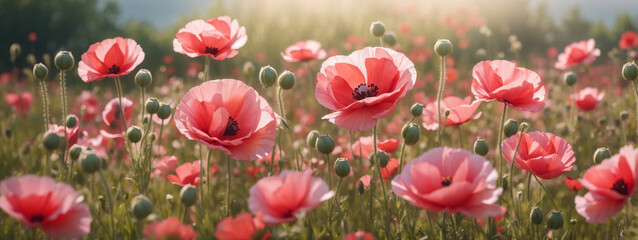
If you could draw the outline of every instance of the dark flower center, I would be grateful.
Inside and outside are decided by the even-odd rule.
[[[240,129],[238,125],[238,123],[233,117],[229,117],[228,120],[226,128],[224,133],[223,136],[235,136]]]
[[[206,53],[216,56],[219,52],[219,49],[217,48],[206,47],[205,50]]]
[[[120,71],[120,67],[116,66],[118,65],[113,64],[111,67],[111,68],[108,69],[108,73],[111,74],[118,74]]]
[[[450,185],[452,180],[452,178],[448,176],[444,177],[442,177],[442,179],[441,184],[446,187]]]
[[[378,90],[379,88],[373,84],[367,84],[369,85],[361,84],[354,88],[354,93],[352,93],[352,97],[356,100],[360,100],[369,97],[377,96],[378,94]]]
[[[34,223],[37,222],[43,222],[44,220],[44,216],[39,214],[31,216],[30,222]]]
[[[623,195],[628,195],[628,187],[624,180],[625,179],[618,179],[613,185],[611,189]]]

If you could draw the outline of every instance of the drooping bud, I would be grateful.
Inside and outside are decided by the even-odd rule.
[[[504,190],[502,191],[507,191],[509,189],[508,186],[508,175],[504,175],[501,180],[502,186],[501,186]]]
[[[504,125],[504,134],[506,137],[510,137],[514,135],[518,132],[518,126],[517,121],[513,119],[510,119],[506,121]]]
[[[474,144],[473,149],[474,153],[479,155],[484,156],[489,152],[489,147],[485,139],[477,139]]]
[[[67,128],[74,128],[77,124],[78,119],[76,115],[73,114],[69,114],[66,118],[65,124]]]
[[[142,69],[138,71],[138,72],[135,76],[135,82],[137,86],[141,88],[145,88],[149,86],[152,82],[152,75],[150,71],[146,69]]]
[[[145,218],[153,212],[153,205],[150,200],[146,196],[142,195],[138,195],[132,200],[131,207],[131,211],[135,217],[136,219],[141,220]]]
[[[533,224],[538,225],[542,223],[543,219],[543,215],[542,211],[539,207],[535,207],[530,213],[530,220]]]
[[[422,115],[423,110],[424,106],[423,105],[419,103],[416,103],[411,106],[410,111],[413,117],[418,117]]]
[[[380,37],[384,35],[385,31],[385,26],[382,22],[378,21],[375,21],[374,23],[373,21],[370,27],[370,32],[373,36],[378,37]]]
[[[394,33],[395,32],[389,31],[384,34],[382,40],[385,46],[392,47],[395,45],[396,45],[396,37]]]
[[[365,187],[362,181],[360,181],[357,183],[357,187],[359,194],[363,194],[365,191]]]
[[[82,170],[86,173],[90,174],[95,172],[99,170],[100,169],[101,161],[100,157],[98,157],[96,153],[92,151],[86,151],[88,152],[83,152],[80,156],[80,163]]]
[[[59,142],[63,140],[58,134],[51,132],[47,132],[43,139],[43,144],[46,150],[47,149],[49,151],[53,151],[57,149],[61,143]]]
[[[59,52],[58,52],[54,59],[54,63],[58,69],[66,71],[72,69],[74,65],[74,58],[71,52],[65,51],[61,51]]]
[[[306,139],[307,144],[312,148],[314,148],[316,145],[317,139],[319,136],[319,132],[317,130],[313,130],[309,132]]]
[[[566,72],[563,76],[564,81],[567,85],[572,86],[576,83],[577,79],[577,78],[574,72],[570,71],[571,72]]]
[[[278,75],[277,76],[277,71],[272,67],[268,65],[261,68],[259,74],[259,79],[262,84],[265,88],[267,88],[273,85],[277,79]]]
[[[316,143],[316,147],[319,152],[323,154],[331,154],[335,147],[335,144],[332,138],[328,135],[318,136]]]
[[[160,108],[160,102],[155,98],[150,98],[146,100],[145,106],[146,112],[150,114],[154,114],[158,112]]]
[[[197,189],[188,183],[187,185],[183,186],[180,192],[180,199],[181,203],[188,207],[191,206],[196,203],[197,199]]]
[[[165,104],[161,104],[161,105],[157,113],[157,115],[159,118],[164,120],[169,118],[171,114],[171,108],[169,105]]]
[[[334,166],[335,174],[341,178],[345,177],[349,175],[351,170],[348,162],[347,159],[343,158],[339,158],[335,161]]]
[[[281,89],[287,90],[292,89],[295,85],[296,78],[295,77],[294,73],[291,72],[287,70],[285,70],[278,78],[278,84]]]
[[[550,229],[554,230],[559,229],[563,226],[564,222],[561,212],[554,210],[553,210],[548,214],[547,221],[547,227]]]
[[[48,69],[44,64],[40,63],[37,64],[33,66],[33,73],[36,79],[40,80],[44,80],[47,77],[48,73]]]
[[[127,129],[126,134],[126,136],[129,141],[135,143],[139,142],[142,138],[143,133],[142,132],[141,128],[137,126],[131,126]]]
[[[419,126],[413,123],[404,126],[403,130],[402,131],[402,135],[404,139],[406,145],[413,145],[417,143],[419,141],[420,137],[420,130]]]
[[[377,155],[379,159],[379,163],[382,168],[385,168],[387,165],[390,159],[390,158],[385,151],[381,150],[382,151],[378,151]]]
[[[602,162],[602,161],[611,157],[611,154],[608,148],[598,148],[595,152],[593,158],[595,164],[598,164]]]
[[[435,43],[434,47],[435,53],[439,56],[443,57],[451,54],[452,50],[453,50],[453,46],[449,40],[447,39],[440,39]]]
[[[632,61],[633,62],[629,62],[623,65],[622,72],[622,76],[625,80],[630,81],[635,81],[638,77],[638,65],[636,65],[636,63]]]

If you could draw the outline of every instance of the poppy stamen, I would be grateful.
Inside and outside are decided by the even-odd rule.
[[[238,125],[238,123],[233,117],[229,117],[228,120],[226,128],[224,133],[223,136],[235,136],[240,129]]]
[[[369,85],[364,84],[360,84],[355,88],[354,89],[354,93],[352,93],[352,97],[356,100],[361,100],[368,97],[373,97],[378,95],[378,90],[379,88],[373,84],[367,84]]]
[[[118,74],[120,71],[120,67],[116,66],[118,65],[113,64],[111,68],[108,69],[108,73],[111,74]]]
[[[217,48],[206,47],[205,50],[205,52],[214,56],[215,56],[219,53],[219,49]]]
[[[453,179],[449,176],[445,176],[447,177],[442,177],[442,179],[441,184],[446,187],[450,185],[452,180]]]
[[[623,195],[628,195],[628,187],[624,180],[625,179],[618,179],[613,185],[611,189]]]

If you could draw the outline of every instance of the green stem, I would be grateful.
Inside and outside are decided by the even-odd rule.
[[[341,208],[339,204],[338,197],[339,191],[341,187],[342,179],[344,178],[339,178],[339,179],[334,199],[335,205],[337,208],[337,210],[339,218],[340,220],[343,216],[343,212],[342,214]],[[332,214],[332,213],[333,212],[329,213]]]
[[[541,182],[538,178],[538,177],[533,174],[531,175],[533,175],[535,179],[539,184],[546,194],[547,196],[550,200],[556,210],[558,210],[559,209],[555,203],[550,193],[549,192]]]
[[[206,56],[205,57],[205,61],[204,76],[202,81],[204,82],[208,81],[209,75],[209,68],[210,58],[212,57]]]
[[[113,206],[114,208],[113,200],[111,195],[110,188],[103,173],[101,167],[98,171],[102,182],[105,188],[107,199],[109,203],[109,212],[111,224],[111,236],[115,236],[115,227],[114,214],[113,216],[114,211]]]
[[[390,227],[390,207],[388,204],[387,194],[385,185],[381,171],[381,165],[378,157],[377,144],[377,124],[375,124],[373,128],[373,140],[374,156],[376,168],[377,168],[381,184],[383,193],[382,194],[384,198],[384,205],[386,210],[386,214],[385,219],[384,219],[387,237],[388,239],[392,239],[392,233]]]
[[[405,141],[403,141],[401,146],[399,162],[399,167],[398,172],[401,173],[402,171],[403,162],[405,146]]]
[[[457,127],[459,138],[460,147],[463,148],[464,148],[462,133],[462,130],[460,125],[458,126]]]
[[[509,172],[509,187],[510,193],[512,200],[512,204],[516,207],[517,211],[515,211],[515,215],[518,215],[518,211],[516,199],[515,201],[514,196],[513,190],[514,186],[513,179],[513,174],[514,168],[517,152],[519,149],[522,138],[524,133],[527,127],[523,127],[520,132],[518,141],[514,151],[513,155]]]
[[[281,97],[283,89],[282,88],[278,88],[277,96],[278,98],[278,103],[280,110],[280,114],[283,121],[286,121],[286,118],[283,105],[282,97]],[[287,122],[286,123],[287,125]]]
[[[64,137],[65,137],[64,141],[67,141],[68,138],[67,133],[67,127],[66,123],[67,109],[66,91],[65,76],[65,72],[63,69],[60,73],[60,84],[61,90],[62,108],[63,114],[62,119],[62,123],[64,126]],[[60,164],[60,176],[59,178],[61,181],[64,175],[63,173],[63,167],[67,160],[67,149],[71,146],[66,146],[64,150],[63,151],[63,160]]]
[[[230,202],[231,196],[230,198],[231,180],[232,173],[231,166],[231,160],[229,156],[226,156],[227,162],[227,190],[226,199],[227,215],[225,216],[231,216],[231,212],[230,207],[231,206]]]
[[[46,84],[44,80],[39,81],[42,93],[43,105],[43,110],[45,126],[45,130],[48,130],[49,128],[49,109],[48,96],[46,86]]]
[[[437,140],[437,146],[440,146],[440,137],[442,134],[442,126],[441,105],[441,99],[445,84],[445,56],[441,56],[440,59],[440,71],[439,82],[439,86],[437,94],[437,102],[438,118],[439,132],[439,136]]]
[[[330,166],[332,166],[330,162],[330,155],[328,154],[326,154],[326,163],[328,167],[327,170],[328,168],[328,175],[329,189],[332,189],[332,169],[331,171]]]
[[[636,115],[637,126],[636,124],[637,128],[637,132],[638,130],[638,87],[636,81],[632,81],[634,89],[634,91],[636,99],[635,98],[636,102],[636,111],[637,117]]]
[[[440,131],[437,138],[437,147],[439,147],[441,142],[440,141],[440,140],[442,137],[447,126],[447,125],[448,124],[443,124],[441,128],[441,125],[439,125],[439,129]],[[444,116],[444,120],[442,120],[446,123],[447,123],[447,117],[449,116]]]
[[[141,114],[142,116],[142,121],[144,120],[144,116],[146,112],[145,107],[145,88],[140,88],[141,96],[141,100],[140,104],[142,108]],[[149,118],[149,121],[151,121],[153,120]]]
[[[530,192],[531,176],[531,172],[528,172],[527,187],[526,193],[528,202],[531,200],[530,196]]]
[[[499,159],[499,171],[500,177],[502,177],[503,169],[503,156],[501,151],[503,136],[504,126],[506,113],[507,111],[507,104],[503,103],[504,107],[503,108],[503,112],[501,117],[500,128],[498,136],[497,148]]]

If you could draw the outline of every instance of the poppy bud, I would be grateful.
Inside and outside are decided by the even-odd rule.
[[[160,119],[164,120],[170,117],[171,113],[171,108],[169,105],[165,104],[161,104],[161,105],[157,113],[157,115]]]
[[[502,184],[503,191],[506,191],[508,188],[508,175],[504,175],[502,178],[501,182]]]
[[[131,142],[136,143],[140,141],[142,137],[142,129],[136,126],[132,126],[127,129],[126,134],[127,139]]]
[[[138,71],[138,72],[135,76],[135,82],[137,86],[141,88],[145,88],[149,86],[152,82],[152,75],[150,71],[146,69],[142,69]]]
[[[365,192],[365,187],[362,181],[359,181],[357,184],[357,188],[359,193],[362,194]]]
[[[351,170],[348,162],[347,159],[343,158],[339,158],[335,161],[334,166],[335,174],[341,178],[345,177],[349,175]]]
[[[488,151],[489,151],[489,147],[487,143],[484,139],[477,139],[474,144],[473,150],[475,154],[477,154],[483,156],[487,155]]]
[[[635,62],[629,62],[625,64],[624,63],[622,70],[622,76],[625,80],[630,81],[635,81],[638,77],[638,64],[637,66]]]
[[[373,36],[378,37],[380,37],[384,35],[385,31],[385,27],[383,23],[379,21],[375,21],[374,23],[373,21],[370,27],[370,32]]]
[[[385,45],[389,47],[396,45],[396,37],[394,33],[394,32],[391,32],[391,31],[384,34],[382,40],[384,44]]]
[[[434,49],[436,54],[439,56],[443,57],[448,55],[451,54],[452,50],[453,50],[453,46],[449,40],[447,39],[439,39],[435,44]]]
[[[423,110],[424,106],[423,105],[419,103],[416,103],[411,106],[410,111],[413,117],[417,117],[422,115]]]
[[[66,117],[66,119],[65,124],[67,128],[74,128],[77,124],[77,116],[73,115],[75,114],[71,114]]]
[[[308,133],[306,141],[309,146],[311,147],[315,147],[316,145],[317,139],[319,135],[319,132],[317,130],[313,130]]]
[[[245,76],[253,76],[255,69],[255,67],[253,63],[249,61],[243,65],[243,72]]]
[[[517,121],[513,119],[509,119],[509,120],[505,122],[504,127],[504,134],[506,137],[510,137],[514,135],[518,132],[518,126]]]
[[[543,214],[541,209],[537,207],[536,207],[531,211],[530,216],[530,220],[533,224],[538,225],[542,223],[543,219]]]
[[[571,72],[566,72],[563,76],[563,78],[566,84],[570,86],[573,86],[576,82],[577,78],[574,72],[569,71]]]
[[[316,143],[316,147],[319,152],[325,154],[329,154],[334,150],[335,146],[335,144],[332,138],[328,135],[318,136]]]
[[[73,68],[74,64],[74,58],[71,52],[65,51],[62,51],[58,52],[54,59],[54,63],[58,69],[63,70],[69,70]]]
[[[260,69],[259,75],[259,79],[262,84],[265,88],[267,88],[273,85],[277,79],[277,72],[273,67],[269,66],[265,66]]]
[[[81,154],[82,152],[82,147],[80,145],[76,144],[74,144],[69,150],[69,156],[70,156],[72,160],[77,160]]]
[[[598,148],[595,152],[593,158],[595,164],[599,164],[600,163],[604,160],[611,157],[611,154],[608,148]]]
[[[80,164],[83,171],[90,174],[100,170],[101,160],[94,152],[90,151],[91,152],[85,152],[81,155],[80,160]]]
[[[145,106],[146,112],[150,114],[154,114],[158,112],[160,108],[160,104],[157,98],[150,98],[146,100]]]
[[[293,88],[295,84],[295,80],[296,81],[294,73],[291,72],[287,70],[285,70],[278,78],[278,83],[279,87],[285,90],[288,90]]]
[[[390,158],[389,157],[385,151],[381,150],[380,152],[379,150],[377,155],[379,159],[379,163],[382,168],[384,168],[386,167],[388,163]]]
[[[564,222],[561,212],[554,210],[553,210],[548,214],[547,221],[547,227],[550,229],[554,230],[559,229],[563,226]]]
[[[621,119],[623,120],[627,120],[629,117],[629,115],[627,111],[621,111],[620,116]]]
[[[48,69],[44,64],[40,63],[37,64],[33,66],[33,73],[36,79],[40,80],[44,80],[47,77],[48,73]]]
[[[419,126],[413,123],[408,124],[410,125],[405,125],[402,131],[402,135],[406,144],[408,145],[412,145],[416,144],[419,140],[420,136],[420,131]]]
[[[22,50],[21,45],[17,43],[13,43],[10,47],[10,57],[12,62],[14,62],[20,55]]]
[[[148,135],[148,139],[150,142],[154,142],[155,141],[157,136],[156,135],[155,133],[151,133]]]
[[[445,109],[444,114],[444,115],[446,118],[451,114],[451,110],[449,109]]]
[[[188,183],[187,185],[183,186],[180,192],[180,199],[181,203],[188,207],[191,206],[196,203],[197,199],[197,189]]]
[[[142,195],[137,195],[132,201],[131,206],[131,210],[136,218],[136,219],[140,220],[145,218],[153,212],[153,205],[151,202],[147,197]]]
[[[57,149],[60,144],[61,138],[58,134],[50,132],[44,136],[43,143],[44,147],[49,151],[53,151],[53,150]]]

